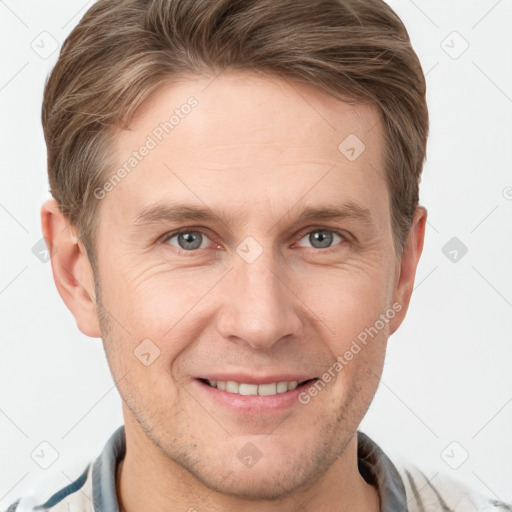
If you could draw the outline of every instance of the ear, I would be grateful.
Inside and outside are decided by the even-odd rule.
[[[398,269],[393,292],[393,304],[398,304],[402,307],[390,322],[390,335],[396,331],[405,317],[410,301],[413,289],[417,267],[423,248],[426,222],[427,218],[427,210],[422,206],[417,206],[404,246],[404,249],[398,264]]]
[[[81,332],[91,337],[101,337],[96,308],[96,301],[92,268],[83,245],[76,234],[77,230],[61,212],[57,202],[53,199],[48,199],[41,207],[41,219],[42,231],[48,247],[54,280],[59,293],[68,308],[75,318],[77,325]]]

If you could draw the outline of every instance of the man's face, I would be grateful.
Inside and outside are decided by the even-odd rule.
[[[267,78],[225,72],[215,79],[192,78],[157,91],[138,114],[130,131],[119,132],[115,139],[116,170],[146,143],[150,150],[101,201],[97,247],[102,331],[107,357],[124,404],[126,427],[144,450],[162,464],[181,465],[209,487],[232,495],[259,497],[278,496],[319,478],[348,446],[375,393],[381,373],[388,335],[398,327],[398,319],[390,320],[399,265],[393,246],[388,193],[384,179],[382,127],[376,108],[343,104],[314,88]],[[319,379],[329,370],[334,377],[309,394],[313,382],[273,395],[250,396],[240,392],[275,393],[287,385],[271,383]],[[175,218],[162,212],[177,205],[210,211],[211,218]],[[178,121],[169,133],[157,128],[193,96],[197,101],[194,107],[181,109]],[[338,218],[317,216],[301,217],[301,213],[318,209],[341,209],[347,214]],[[205,379],[250,384],[240,388],[230,383],[227,390],[211,387]],[[159,215],[139,215],[159,204]],[[343,356],[352,349],[353,359]]]

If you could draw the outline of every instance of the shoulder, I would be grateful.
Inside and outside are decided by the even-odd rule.
[[[67,485],[58,489],[48,491],[41,484],[29,494],[18,499],[7,508],[4,512],[44,512],[48,511],[55,512],[94,512],[92,500],[92,463],[90,463],[77,478]]]
[[[5,512],[47,512],[93,512],[97,510],[116,510],[117,506],[115,483],[115,473],[118,462],[124,456],[126,447],[125,440],[124,425],[121,425],[110,437],[98,457],[87,464],[77,462],[71,474],[75,475],[73,481],[63,473],[57,477],[60,483],[48,477],[41,481],[25,496],[12,503]]]
[[[455,512],[512,512],[512,503],[506,503],[493,496],[486,495],[472,488],[465,482],[442,471],[429,471],[428,474],[417,466],[403,459],[392,460],[402,479],[405,488],[409,512],[442,512],[446,511]]]

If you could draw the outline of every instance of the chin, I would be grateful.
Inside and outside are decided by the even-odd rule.
[[[284,442],[279,444],[262,440],[251,441],[251,436],[247,436],[247,442],[237,442],[237,447],[230,446],[223,450],[211,446],[201,450],[199,446],[186,450],[179,450],[179,455],[172,458],[189,472],[206,487],[221,494],[247,500],[279,500],[299,491],[305,490],[324,474],[336,458],[336,452],[326,445],[320,446],[312,450],[301,444],[297,446],[293,444],[286,446]],[[255,445],[261,448],[261,452],[256,451]]]
[[[258,468],[238,468],[230,473],[220,472],[210,472],[204,475],[196,474],[196,477],[202,481],[205,486],[217,492],[240,499],[253,500],[276,500],[285,498],[289,495],[308,484],[309,477],[301,471],[286,467],[283,463],[283,468],[277,468],[274,466],[271,471],[267,466]],[[218,475],[222,475],[221,479]]]

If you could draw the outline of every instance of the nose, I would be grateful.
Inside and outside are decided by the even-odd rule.
[[[302,325],[300,310],[300,299],[295,295],[289,275],[271,254],[271,249],[263,252],[256,261],[249,263],[240,258],[235,261],[233,270],[229,273],[221,291],[221,300],[220,309],[217,316],[219,333],[227,339],[236,340],[246,343],[256,349],[268,349],[285,337],[294,336],[299,336]]]

